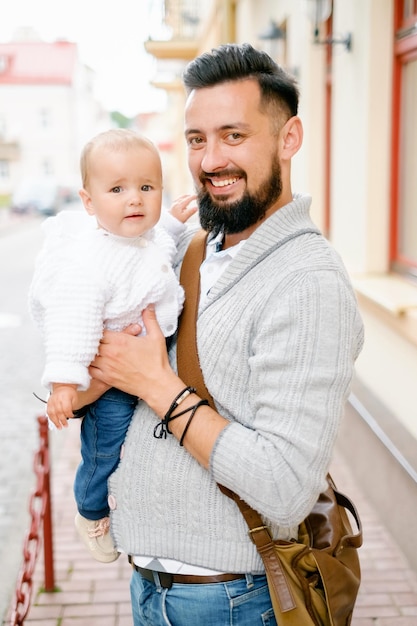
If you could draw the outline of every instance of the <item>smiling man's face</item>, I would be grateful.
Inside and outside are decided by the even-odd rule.
[[[256,81],[250,80],[227,82],[193,91],[188,98],[185,116],[185,133],[188,149],[188,164],[198,192],[201,225],[208,230],[224,229],[225,233],[238,233],[256,224],[266,215],[273,211],[281,193],[280,161],[278,157],[279,143],[268,113],[260,108],[260,91]]]

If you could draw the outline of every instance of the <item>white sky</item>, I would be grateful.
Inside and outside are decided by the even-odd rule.
[[[44,41],[54,41],[61,38],[78,44],[80,60],[96,72],[95,92],[98,99],[107,110],[117,110],[129,117],[141,112],[146,112],[163,108],[165,102],[163,91],[150,87],[150,81],[155,75],[156,70],[153,58],[146,53],[143,43],[150,36],[147,5],[160,3],[150,0],[0,0],[0,42],[5,43],[11,40],[18,27],[32,27]],[[154,28],[158,28],[158,16],[154,22]]]

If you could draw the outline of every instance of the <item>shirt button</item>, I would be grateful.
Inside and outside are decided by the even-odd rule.
[[[140,238],[138,243],[139,247],[144,248],[148,247],[148,241],[146,239],[142,238]]]
[[[161,266],[161,270],[163,273],[167,273],[169,270],[169,269],[168,265],[164,264]]]

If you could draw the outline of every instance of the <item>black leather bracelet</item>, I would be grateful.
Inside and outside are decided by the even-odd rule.
[[[167,434],[173,434],[169,429],[169,423],[173,420],[187,413],[193,411],[194,405],[187,408],[176,414],[169,417],[165,417],[155,426],[154,431],[154,438],[166,438]]]
[[[196,412],[199,407],[205,405],[209,405],[209,404],[208,400],[203,399],[198,402],[192,407],[192,411],[190,416],[185,427],[179,442],[179,446],[183,446],[183,442],[186,434],[193,418]]]
[[[180,405],[183,400],[193,393],[196,393],[196,388],[187,386],[175,397],[163,419],[155,426],[154,431],[154,438],[166,438],[167,434],[171,434],[168,425],[171,420],[192,410],[193,406],[173,416],[172,414],[175,409]]]
[[[175,397],[163,419],[168,421],[172,414],[172,413],[187,396],[192,394],[196,392],[196,388],[187,386]]]

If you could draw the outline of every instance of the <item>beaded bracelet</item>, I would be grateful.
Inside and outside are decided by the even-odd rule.
[[[183,446],[183,442],[191,422],[198,408],[203,405],[209,405],[209,401],[205,399],[198,402],[192,407],[192,411],[190,416],[185,427],[179,442],[179,446]],[[178,416],[173,416],[176,417]]]

